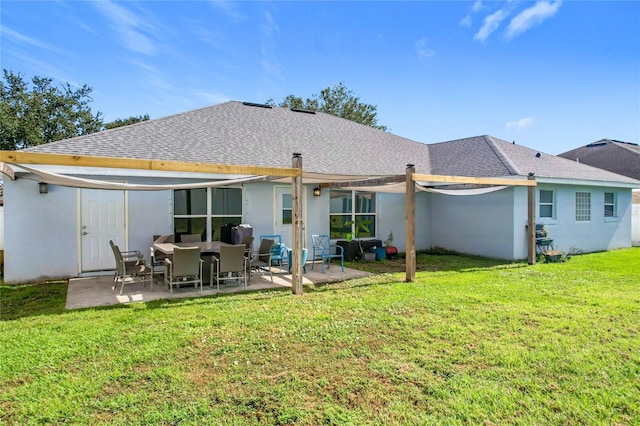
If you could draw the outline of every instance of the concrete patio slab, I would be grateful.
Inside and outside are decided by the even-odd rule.
[[[115,305],[136,302],[148,302],[154,300],[188,298],[257,290],[291,288],[292,275],[273,267],[273,284],[268,275],[262,275],[252,274],[250,282],[247,287],[231,285],[220,286],[220,292],[217,291],[216,286],[210,286],[205,283],[202,292],[190,286],[174,290],[172,295],[163,285],[156,283],[151,287],[148,282],[144,285],[140,282],[126,283],[122,295],[120,295],[120,284],[115,292],[112,288],[113,282],[113,274],[70,279],[66,301],[66,310]],[[303,274],[303,285],[311,285],[338,282],[373,275],[368,272],[347,268],[342,272],[340,267],[333,266],[321,274],[319,265],[312,271],[308,263],[307,272]]]

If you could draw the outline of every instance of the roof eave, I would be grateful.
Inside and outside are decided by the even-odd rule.
[[[566,185],[581,186],[612,187],[617,187],[631,189],[640,189],[640,180],[636,183],[629,182],[609,181],[588,180],[582,179],[556,178],[544,177],[540,177],[536,176],[536,180],[538,183],[561,184]]]

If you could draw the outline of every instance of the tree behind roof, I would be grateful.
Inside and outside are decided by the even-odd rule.
[[[359,97],[355,96],[353,91],[350,90],[341,82],[333,87],[327,87],[321,91],[319,95],[315,94],[310,98],[303,99],[292,94],[285,97],[281,103],[277,104],[273,99],[268,99],[267,104],[274,106],[303,109],[307,110],[324,112],[330,114],[366,125],[381,130],[386,131],[387,127],[383,125],[379,125],[377,119],[377,106],[361,102]]]
[[[49,142],[92,133],[100,130],[103,124],[100,111],[94,115],[88,104],[93,100],[90,96],[92,89],[85,84],[74,91],[68,82],[60,88],[52,86],[53,79],[33,76],[31,90],[20,74],[15,74],[5,69],[1,90],[0,111],[0,147],[4,150],[12,150],[25,148]]]
[[[0,150],[17,150],[55,141],[96,132],[105,129],[109,129],[148,120],[148,114],[124,119],[117,119],[104,125],[101,112],[93,113],[89,105],[93,100],[90,96],[93,90],[90,86],[84,85],[74,90],[68,82],[60,88],[52,86],[53,79],[34,76],[31,82],[31,89],[23,76],[4,69],[3,71],[4,79],[1,85],[0,112]]]

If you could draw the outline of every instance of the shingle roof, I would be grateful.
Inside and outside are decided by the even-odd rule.
[[[413,163],[420,172],[427,173],[429,162],[428,147],[424,144],[324,113],[313,114],[293,111],[286,108],[263,108],[233,101],[167,117],[33,147],[29,151],[86,155],[226,164],[280,167],[291,167],[293,152],[303,153],[303,169],[308,172],[351,175],[394,175],[403,173],[408,163]]]
[[[526,176],[530,172],[543,177],[640,183],[631,179],[569,160],[545,154],[536,157],[537,151],[489,136],[480,136],[428,145],[324,113],[306,113],[278,107],[266,108],[235,101],[231,101],[209,107],[30,148],[26,151],[82,155],[258,166],[290,167],[292,153],[298,152],[303,154],[303,169],[307,172],[324,174],[362,176],[403,174],[408,163],[415,164],[417,173],[486,177],[496,177],[516,175]]]
[[[432,173],[437,174],[483,177],[490,177],[516,175],[525,176],[532,172],[538,177],[565,179],[605,181],[632,183],[640,183],[634,180],[607,171],[541,152],[493,137],[486,135],[433,144],[429,145]]]
[[[579,161],[581,163],[586,164],[640,180],[640,145],[608,139],[603,139],[561,154],[560,156],[566,158]]]

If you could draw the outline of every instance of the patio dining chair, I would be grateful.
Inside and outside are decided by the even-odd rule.
[[[260,238],[261,240],[265,239],[270,239],[274,240],[274,242],[271,251],[271,261],[272,265],[277,263],[279,268],[283,270],[283,264],[286,264],[288,257],[288,249],[285,244],[282,243],[282,237],[278,233],[273,235],[261,235]]]
[[[245,245],[240,244],[238,245],[233,245],[221,246],[219,255],[214,258],[216,262],[211,264],[210,279],[210,285],[212,285],[214,277],[214,268],[215,270],[215,276],[218,292],[220,289],[220,285],[221,281],[227,281],[244,282],[244,287],[247,287],[247,268],[246,264],[247,260],[245,256]]]
[[[112,240],[108,240],[115,258],[115,251],[117,247],[117,249],[125,263],[126,266],[130,266],[137,265],[144,262],[144,258],[143,254],[139,251],[135,250],[129,251],[120,251],[119,249]],[[118,273],[117,268],[113,279],[114,283],[117,279]]]
[[[272,254],[271,250],[274,244],[274,240],[266,238],[261,240],[259,248],[257,252],[252,254],[249,263],[250,271],[262,271],[266,272],[268,270],[272,283],[273,281],[273,276],[271,266],[271,258]],[[249,281],[250,281],[251,276],[250,274]]]
[[[184,234],[180,236],[181,240],[181,242],[201,242],[202,240],[202,235],[200,234]]]
[[[327,267],[330,268],[331,263],[331,259],[335,259],[339,258],[341,261],[342,272],[344,272],[344,250],[342,246],[332,244],[329,235],[312,235],[312,271],[314,268],[316,259],[321,261],[321,272],[324,273],[325,258],[327,261]]]
[[[164,277],[165,285],[169,290],[173,294],[173,287],[188,284],[194,284],[194,287],[200,286],[200,290],[202,293],[202,274],[204,261],[200,257],[200,247],[177,247],[173,249],[173,259],[165,258],[165,268]]]
[[[157,269],[163,270],[165,264],[164,259],[169,256],[158,250],[154,249],[153,245],[150,248],[150,253],[151,265],[150,265],[154,270],[154,272],[161,272]],[[174,235],[153,235],[153,244],[169,243],[174,243]]]
[[[111,288],[115,291],[119,282],[121,284],[120,293],[122,295],[125,283],[129,283],[143,281],[143,286],[146,281],[150,281],[151,291],[153,291],[153,269],[146,264],[145,260],[137,257],[137,253],[135,256],[137,260],[126,260],[123,254],[128,252],[121,252],[118,246],[114,244],[112,240],[109,240],[116,262],[116,269],[113,287]]]
[[[252,236],[244,236],[241,241],[240,244],[245,246],[245,255],[248,259],[250,256],[250,254],[253,250],[253,245],[254,237]]]

